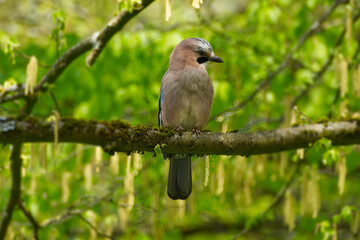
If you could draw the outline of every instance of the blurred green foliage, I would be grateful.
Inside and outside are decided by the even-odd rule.
[[[135,18],[110,41],[93,67],[85,66],[85,55],[73,62],[61,75],[51,89],[59,105],[58,109],[48,91],[41,94],[32,115],[45,119],[52,110],[60,110],[62,116],[101,120],[124,119],[133,124],[157,124],[158,96],[162,76],[167,70],[169,56],[174,46],[183,39],[190,37],[202,37],[211,43],[215,53],[224,60],[224,64],[214,64],[207,67],[215,89],[215,95],[211,118],[207,126],[208,130],[219,131],[228,123],[227,130],[252,131],[289,126],[290,122],[281,122],[282,117],[289,114],[288,103],[303,90],[311,86],[309,92],[296,104],[310,123],[324,118],[335,120],[341,117],[341,104],[346,103],[347,116],[360,111],[359,97],[355,90],[353,73],[360,59],[357,55],[360,22],[353,23],[353,37],[349,40],[345,39],[336,47],[336,41],[345,26],[346,5],[340,5],[325,22],[319,31],[307,39],[302,47],[294,54],[291,65],[275,77],[272,82],[242,109],[238,110],[230,117],[216,121],[214,117],[244,100],[272,72],[277,68],[303,35],[335,1],[329,0],[292,1],[288,0],[205,0],[199,10],[192,9],[190,1],[173,1],[170,22],[165,21],[165,3],[158,0]],[[342,219],[348,219],[358,206],[359,147],[354,146],[335,148],[325,138],[305,153],[306,163],[316,164],[318,171],[317,180],[321,197],[321,207],[317,218],[300,214],[301,188],[304,180],[298,172],[291,187],[295,200],[296,228],[289,232],[283,223],[283,202],[276,206],[266,215],[262,215],[286,182],[295,166],[291,159],[299,161],[296,152],[249,157],[245,160],[239,157],[211,156],[209,162],[209,183],[204,187],[206,162],[203,158],[193,158],[193,193],[185,203],[170,201],[166,195],[167,163],[149,153],[142,155],[142,168],[137,170],[134,164],[128,165],[128,156],[119,154],[118,172],[114,172],[113,160],[106,154],[101,154],[101,161],[97,162],[96,152],[93,147],[62,143],[58,151],[50,144],[25,144],[22,155],[24,161],[22,195],[26,206],[40,223],[68,213],[69,208],[82,210],[81,214],[103,233],[134,239],[180,239],[185,236],[191,239],[227,239],[236,235],[246,226],[258,222],[263,224],[239,239],[328,239],[333,233],[332,217],[341,212]],[[35,56],[41,65],[38,72],[38,82],[60,55],[81,40],[99,30],[121,9],[131,9],[130,5],[138,1],[89,1],[85,0],[27,1],[20,3],[7,0],[0,2],[0,24],[0,85],[14,80],[19,84],[25,84],[28,56]],[[80,217],[74,216],[40,230],[40,239],[94,239],[96,234]],[[348,82],[349,90],[344,98],[339,97],[340,83],[337,78],[336,60],[315,84],[314,76],[328,60],[332,53],[344,55],[349,64]],[[4,209],[9,193],[10,179],[9,162],[10,146],[3,146],[0,155],[0,210]],[[14,213],[11,229],[13,238],[32,238],[32,228],[19,210]],[[127,206],[119,204],[127,199],[128,194],[124,188],[129,171],[134,174],[134,205],[127,219],[121,219]],[[346,158],[347,173],[345,193],[338,195],[338,162],[342,155]],[[0,105],[0,116],[16,115],[21,107],[22,100]],[[348,239],[353,235],[346,224],[338,232],[338,239]],[[359,3],[355,1],[354,14],[359,11]],[[312,171],[303,165],[301,171]],[[91,187],[85,185],[87,181],[91,181]],[[356,207],[347,210],[347,205]],[[69,190],[68,198],[63,196]]]

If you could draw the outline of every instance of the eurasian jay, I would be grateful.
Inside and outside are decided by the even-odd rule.
[[[211,108],[213,97],[213,85],[209,78],[206,68],[209,61],[222,63],[224,61],[215,55],[210,44],[205,40],[201,38],[189,38],[180,42],[174,49],[170,56],[169,67],[162,80],[160,91],[158,121],[159,119],[159,126],[169,126],[177,129],[192,130],[197,132],[204,128],[208,120]],[[170,157],[170,163],[167,192],[169,197],[173,199],[185,199],[190,195],[192,188],[191,163],[191,156],[175,154]],[[170,156],[164,155],[164,159]]]

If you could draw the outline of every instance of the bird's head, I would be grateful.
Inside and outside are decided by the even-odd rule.
[[[205,68],[210,61],[215,62],[222,63],[223,61],[222,59],[216,56],[212,49],[211,45],[205,40],[201,38],[189,38],[180,42],[174,49],[170,57],[170,67],[184,67],[184,65],[195,67],[204,66]]]

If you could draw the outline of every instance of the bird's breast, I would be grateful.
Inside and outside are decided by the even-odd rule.
[[[207,91],[212,84],[205,69],[206,68],[190,68],[183,71],[179,75],[178,83],[181,88],[185,94],[197,93]]]
[[[178,102],[175,104],[179,107],[176,116],[177,125],[182,127],[185,129],[190,130],[195,128],[200,129],[204,128],[207,122],[210,113],[213,95],[213,87],[206,70],[191,69],[183,72],[180,76],[177,82],[177,93],[174,94]]]

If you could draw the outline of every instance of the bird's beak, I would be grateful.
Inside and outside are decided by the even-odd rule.
[[[217,56],[213,57],[209,57],[209,59],[207,60],[220,63],[223,63],[223,60]]]
[[[209,58],[208,56],[208,61],[218,62],[219,63],[223,63],[223,60],[217,56],[216,56],[213,52]]]

